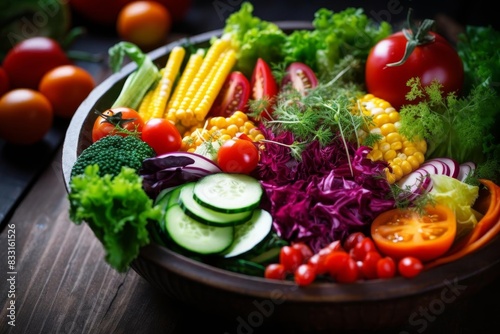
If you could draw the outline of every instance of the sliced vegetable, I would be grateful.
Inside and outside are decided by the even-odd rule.
[[[196,183],[193,191],[195,200],[201,205],[216,211],[230,213],[246,212],[255,209],[260,203],[261,198],[263,194],[263,190],[258,180],[250,176],[243,174],[237,174],[217,173],[206,176]]]
[[[251,250],[268,236],[271,231],[272,225],[272,217],[269,212],[262,209],[255,209],[252,213],[251,219],[245,223],[237,226],[235,226],[235,234],[233,243],[224,253],[224,257],[227,258],[238,256]]]
[[[208,116],[210,117],[219,116],[227,117],[238,111],[246,112],[247,108],[247,104],[250,96],[250,83],[243,73],[237,71],[233,71],[228,76],[216,99],[213,104]]]
[[[317,78],[313,70],[307,65],[303,63],[299,62],[292,62],[287,68],[285,72],[286,73],[282,80],[281,85],[281,89],[285,89],[292,88],[299,92],[302,95],[306,95],[309,90],[317,86],[318,82]]]
[[[451,251],[444,256],[437,259],[425,265],[425,269],[428,269],[457,260],[465,256],[478,250],[489,242],[500,233],[500,201],[498,200],[500,197],[500,187],[488,180],[481,179],[480,182],[486,185],[491,194],[489,207],[482,219],[479,222],[471,233],[469,237],[457,245],[453,247]]]
[[[371,226],[371,235],[377,247],[382,254],[392,257],[397,260],[407,256],[412,256],[418,258],[423,262],[432,260],[446,253],[450,248],[454,240],[456,232],[456,221],[454,212],[449,208],[443,205],[436,205],[434,206],[427,206],[424,213],[420,214],[411,209],[394,209],[385,212],[376,217]]]
[[[165,217],[165,230],[175,243],[187,250],[204,255],[220,253],[229,247],[233,241],[234,230],[233,226],[221,227],[210,226],[199,222],[186,215],[179,205],[173,205],[167,210]]]
[[[183,209],[184,213],[197,221],[208,225],[225,227],[226,226],[231,226],[243,224],[248,222],[252,216],[253,212],[251,210],[235,213],[227,213],[215,211],[205,207],[196,202],[193,195],[194,188],[196,183],[193,181],[182,186],[179,195],[178,201],[181,208]]]
[[[250,98],[257,101],[262,102],[263,106],[261,115],[259,116],[267,119],[272,119],[271,115],[272,115],[273,106],[275,103],[275,97],[278,92],[278,87],[276,81],[268,64],[261,57],[257,61],[251,77],[251,84],[252,92]]]
[[[459,172],[456,178],[461,181],[464,182],[468,177],[473,175],[476,168],[476,164],[473,162],[465,162],[459,165]]]

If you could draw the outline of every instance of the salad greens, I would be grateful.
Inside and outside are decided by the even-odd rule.
[[[253,16],[253,6],[248,2],[244,2],[239,11],[234,13],[227,19],[223,32],[230,35],[234,44],[238,49],[238,69],[250,77],[257,58],[263,58],[268,64],[287,63],[294,61],[304,62],[319,73],[330,72],[339,61],[348,55],[363,62],[366,58],[371,47],[377,42],[392,33],[392,26],[386,22],[379,23],[371,19],[360,9],[350,8],[337,13],[323,8],[317,11],[312,23],[314,30],[297,30],[287,35],[275,24]]]
[[[149,221],[156,222],[161,219],[161,211],[159,207],[153,206],[153,202],[142,189],[142,180],[134,169],[123,167],[120,173],[114,177],[110,175],[100,176],[98,165],[91,165],[86,168],[84,173],[73,177],[70,182],[70,192],[68,196],[70,204],[70,219],[78,225],[85,221],[103,245],[106,253],[106,261],[115,269],[120,272],[124,272],[132,261],[138,256],[140,247],[147,245],[150,241],[147,226]]]

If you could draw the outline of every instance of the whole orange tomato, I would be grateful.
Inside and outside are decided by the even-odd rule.
[[[104,1],[100,0],[69,0],[69,4],[74,11],[83,17],[95,23],[108,26],[112,26],[116,24],[118,14],[123,7],[134,0],[108,0]],[[152,0],[164,5],[168,9],[172,16],[173,22],[179,22],[185,17],[191,5],[192,0]]]
[[[152,1],[133,1],[123,7],[119,14],[116,28],[119,35],[122,39],[133,43],[146,50],[150,50],[165,43],[168,34],[171,28],[172,22],[170,13],[166,7],[159,3]]]
[[[0,137],[14,144],[26,145],[33,144],[41,140],[51,128],[53,120],[53,112],[51,104],[46,97],[39,92],[31,89],[20,88],[9,91],[0,98]]]
[[[73,65],[64,65],[52,69],[43,76],[39,86],[39,91],[46,96],[52,105],[53,109],[55,115],[64,118],[71,118],[79,106],[92,90],[95,86],[94,80],[90,73],[80,67]]]

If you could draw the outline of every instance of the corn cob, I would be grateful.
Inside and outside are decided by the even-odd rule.
[[[143,109],[143,113],[141,115],[145,121],[151,118],[159,118],[164,117],[165,111],[177,74],[178,75],[185,53],[185,48],[177,46],[172,49],[165,66],[165,67],[160,70],[161,76],[156,86],[149,97],[142,103],[149,103],[143,108],[139,107],[140,110]]]
[[[258,142],[265,137],[255,124],[248,118],[247,114],[240,111],[237,111],[227,118],[221,116],[209,118],[205,123],[205,127],[194,127],[185,133],[182,142],[181,150],[193,152],[204,142],[218,142],[222,143],[227,140],[232,138],[240,133],[245,133],[253,142]]]
[[[381,135],[382,139],[375,143],[367,157],[374,161],[384,161],[388,163],[390,168],[385,169],[387,181],[392,184],[419,167],[425,160],[425,154],[427,147],[425,140],[410,141],[398,132],[400,116],[398,112],[386,101],[376,97],[371,94],[367,94],[357,100],[357,107],[362,111],[365,116],[370,117],[372,121],[367,126],[366,131]],[[360,132],[361,143],[368,132]]]
[[[185,92],[184,96],[177,96],[180,100],[180,105],[176,108],[170,108],[169,113],[176,113],[168,116],[171,119],[175,119],[177,127],[190,128],[194,126],[199,127],[203,125],[203,122],[210,108],[225,80],[236,60],[235,52],[231,47],[230,39],[220,38],[215,40],[208,50],[196,74],[190,83],[188,88]]]

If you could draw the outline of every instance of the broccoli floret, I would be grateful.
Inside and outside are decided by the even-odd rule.
[[[134,136],[129,136],[109,135],[95,142],[84,150],[77,158],[71,172],[71,177],[83,174],[87,166],[97,164],[99,168],[100,177],[108,174],[114,176],[118,175],[124,166],[134,169],[137,171],[141,168],[143,160],[155,156],[154,150],[145,142]]]

